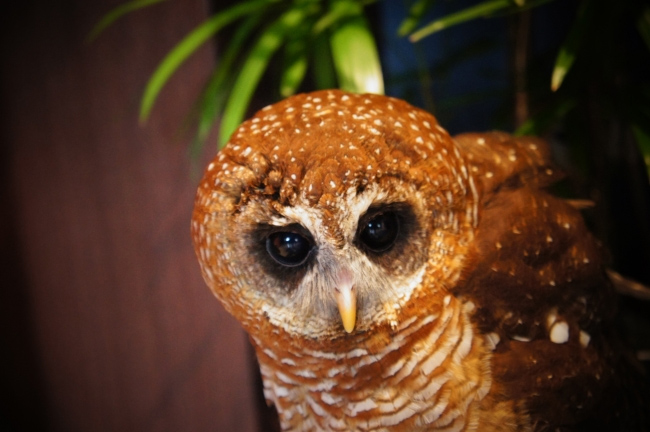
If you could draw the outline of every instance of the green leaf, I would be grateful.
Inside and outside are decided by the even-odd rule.
[[[577,52],[585,36],[587,27],[587,16],[589,13],[590,0],[582,2],[576,19],[565,41],[560,48],[553,71],[551,81],[551,90],[554,92],[558,90],[562,83],[566,75],[572,66],[575,60]]]
[[[478,18],[487,16],[501,10],[512,6],[512,0],[489,0],[479,4],[451,14],[430,23],[412,34],[409,38],[412,42],[416,42],[434,33],[452,26]]]
[[[267,66],[270,59],[282,43],[288,31],[298,26],[303,19],[305,14],[303,9],[295,8],[286,12],[263,33],[248,55],[234,84],[226,105],[220,127],[219,140],[221,146],[225,145],[231,135],[242,121],[249,103],[263,73]]]
[[[361,1],[338,0],[333,0],[330,5],[330,7],[326,13],[314,24],[312,31],[315,35],[317,35],[329,28],[344,18],[352,16],[357,16],[363,13],[363,5]]]
[[[207,138],[215,122],[216,118],[222,109],[228,94],[227,90],[228,84],[232,84],[231,73],[232,67],[237,56],[241,52],[242,46],[250,34],[256,27],[264,15],[264,12],[260,12],[245,19],[228,42],[226,49],[221,55],[215,68],[201,95],[199,103],[199,118],[197,128],[197,133],[193,142],[191,153],[196,156],[199,150]]]
[[[646,6],[643,11],[643,12],[639,17],[636,23],[637,29],[645,44],[650,50],[650,6]]]
[[[409,9],[408,15],[402,22],[397,32],[400,37],[403,37],[414,31],[420,21],[426,12],[431,9],[436,0],[418,0],[413,3]]]
[[[341,89],[358,93],[371,93],[384,94],[384,88],[383,77],[377,48],[375,40],[364,16],[360,15],[346,19],[333,30],[330,39],[330,43],[334,67],[338,77]]]
[[[308,63],[307,46],[310,34],[311,25],[301,25],[286,43],[284,57],[284,64],[283,71],[280,82],[280,96],[285,97],[292,96],[303,81],[306,74]]]
[[[517,136],[530,135],[540,135],[554,123],[565,116],[577,105],[577,101],[574,99],[562,99],[553,104],[549,109],[543,111],[524,122],[513,134]]]
[[[252,0],[247,2],[240,3],[215,15],[197,27],[178,43],[166,56],[149,79],[142,98],[140,108],[140,121],[144,122],[148,117],[155,101],[162,88],[181,64],[205,42],[225,26],[244,15],[251,14],[271,4],[274,0]]]
[[[335,88],[337,84],[335,78],[336,74],[333,63],[329,40],[329,35],[322,33],[315,37],[312,48],[312,65],[311,70],[315,84],[318,89],[326,89]]]
[[[159,3],[166,0],[134,0],[123,4],[113,9],[105,15],[102,18],[93,28],[86,39],[86,43],[89,43],[93,41],[105,30],[117,20],[130,12],[155,4]]]

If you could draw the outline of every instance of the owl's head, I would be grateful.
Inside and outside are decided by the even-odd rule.
[[[377,95],[355,95],[336,90],[298,95],[261,110],[234,133],[229,143],[208,166],[198,191],[192,224],[193,238],[205,280],[225,306],[253,336],[259,327],[269,325],[299,337],[339,337],[351,332],[362,332],[379,325],[394,325],[412,297],[444,292],[457,280],[476,219],[476,190],[466,163],[452,139],[431,115],[399,100]]]

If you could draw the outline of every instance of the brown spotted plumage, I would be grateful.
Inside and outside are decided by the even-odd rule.
[[[614,295],[606,275],[599,245],[586,229],[577,209],[544,191],[557,178],[545,143],[535,138],[517,138],[501,133],[472,134],[450,137],[433,116],[396,99],[374,95],[355,95],[336,90],[295,96],[260,111],[242,125],[208,167],[199,188],[191,228],[204,278],[214,293],[250,334],[261,368],[266,399],[277,407],[283,430],[526,431],[645,430],[642,390],[631,390],[635,371],[623,358],[611,325]]]

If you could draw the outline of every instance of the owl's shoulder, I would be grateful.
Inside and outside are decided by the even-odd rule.
[[[561,177],[551,162],[548,146],[543,140],[500,133],[466,134],[454,138],[470,163],[480,188],[479,220],[472,249],[467,259],[462,280],[453,290],[456,295],[477,304],[473,319],[478,331],[484,335],[492,349],[492,371],[495,390],[517,400],[524,399],[532,421],[542,431],[544,424],[565,424],[569,429],[594,426],[599,431],[604,424],[617,425],[620,417],[640,399],[621,397],[635,387],[634,377],[638,373],[624,355],[617,335],[613,329],[616,310],[616,296],[606,273],[607,256],[598,240],[589,232],[579,211],[570,202],[552,195],[546,188]],[[631,425],[631,430],[639,430],[639,425]]]

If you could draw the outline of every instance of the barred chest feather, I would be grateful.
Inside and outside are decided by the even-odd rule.
[[[491,389],[490,350],[482,336],[476,333],[470,320],[474,305],[470,302],[465,304],[448,294],[442,301],[439,310],[423,317],[414,315],[400,322],[396,328],[385,327],[379,330],[346,336],[328,351],[306,348],[289,339],[275,337],[271,344],[252,337],[263,374],[265,399],[277,407],[283,430],[362,431],[394,430],[403,431],[443,430],[450,431],[505,430],[518,430],[514,414],[515,409],[510,402],[498,404],[493,397],[486,397]],[[489,423],[482,415],[489,414]]]

